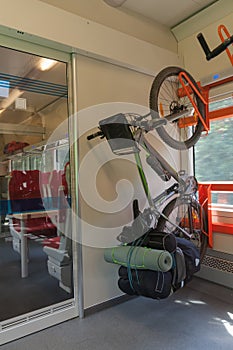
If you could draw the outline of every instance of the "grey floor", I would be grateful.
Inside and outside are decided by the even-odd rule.
[[[59,287],[58,282],[56,279],[49,275],[47,265],[47,255],[43,252],[43,248],[41,244],[32,240],[28,241],[30,262],[29,267],[29,277],[22,279],[21,277],[20,262],[20,255],[13,250],[11,240],[4,241],[6,240],[4,238],[0,238],[0,303],[0,321],[3,321],[12,317],[15,317],[50,305],[59,302],[66,300],[72,297],[72,295],[67,293]],[[14,291],[17,290],[17,297],[15,297]],[[20,300],[24,302],[19,302]]]
[[[196,277],[190,284],[167,299],[162,301],[156,301],[141,297],[132,299],[122,303],[97,312],[89,312],[83,320],[75,319],[2,346],[1,350],[53,350],[92,350],[149,350],[153,349],[166,350],[200,350],[204,349],[211,350],[228,350],[233,349],[233,290],[228,289],[200,279]]]

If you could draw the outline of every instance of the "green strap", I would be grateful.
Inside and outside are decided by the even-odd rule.
[[[151,248],[143,247],[145,248],[142,259],[142,264],[140,265],[138,265],[135,263],[132,264],[129,262],[130,267],[133,268],[143,269],[147,268],[145,266],[145,257],[147,253],[147,252],[151,251]],[[117,247],[113,247],[111,251],[111,255],[113,263],[122,265],[123,266],[127,267],[127,263],[119,261],[120,260],[115,259],[115,257],[114,253],[116,248],[119,248]],[[137,247],[132,248],[134,249]]]

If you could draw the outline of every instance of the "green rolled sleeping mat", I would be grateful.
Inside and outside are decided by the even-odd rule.
[[[104,258],[106,262],[118,264],[126,267],[130,267],[132,269],[146,269],[150,270],[166,272],[171,269],[173,264],[173,260],[172,255],[168,252],[164,250],[157,250],[144,247],[126,246],[117,246],[119,247],[106,248],[104,252]]]

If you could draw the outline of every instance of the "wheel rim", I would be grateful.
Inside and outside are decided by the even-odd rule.
[[[196,119],[194,116],[194,109],[188,97],[187,96],[181,97],[178,96],[178,92],[181,87],[181,84],[179,80],[178,74],[174,74],[169,76],[161,83],[158,94],[156,104],[156,109],[162,119],[163,118],[174,113],[178,113],[180,112],[187,111],[187,115],[179,121],[178,119],[171,122],[168,122],[166,126],[162,127],[163,133],[168,134],[165,136],[176,142],[183,143],[187,142],[192,137],[195,132],[197,125]],[[180,127],[180,123],[189,120],[194,117],[194,121],[193,125],[184,127]],[[193,96],[195,103],[197,103],[195,96]]]
[[[191,206],[186,203],[177,203],[173,208],[171,212],[167,214],[168,221],[164,221],[164,226],[160,228],[166,233],[169,232],[174,234],[179,237],[186,238],[184,234],[177,228],[171,223],[174,223],[182,228],[187,232],[192,234],[190,241],[197,247],[200,252],[202,259],[203,257],[203,244],[202,239],[204,239],[203,229],[202,225],[203,225],[199,211],[193,206]]]

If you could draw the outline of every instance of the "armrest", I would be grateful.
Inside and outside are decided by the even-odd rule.
[[[52,262],[62,264],[71,262],[71,258],[69,255],[67,250],[63,250],[57,249],[50,247],[45,246],[43,249],[43,250],[48,256],[49,260],[54,261]]]

